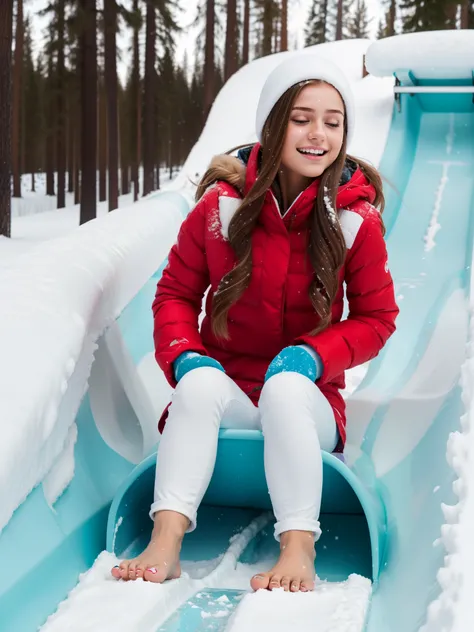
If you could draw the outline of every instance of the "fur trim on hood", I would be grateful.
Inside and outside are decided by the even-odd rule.
[[[219,173],[219,179],[225,180],[230,184],[238,189],[242,192],[245,186],[246,170],[246,166],[239,158],[224,154],[214,156],[209,166],[209,169],[216,169]]]

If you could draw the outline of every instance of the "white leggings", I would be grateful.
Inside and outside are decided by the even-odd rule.
[[[276,520],[275,536],[278,541],[281,533],[291,530],[301,530],[313,532],[317,540],[321,534],[319,519],[322,489],[322,464],[321,449],[331,452],[336,446],[339,436],[332,408],[315,383],[296,372],[279,373],[270,378],[263,387],[258,409],[230,377],[221,371],[210,367],[201,367],[185,374],[174,391],[167,421],[158,449],[154,499],[150,513],[152,519],[156,511],[171,510],[184,514],[191,522],[188,532],[196,528],[197,511],[211,479],[216,459],[219,428],[263,430],[265,475]]]

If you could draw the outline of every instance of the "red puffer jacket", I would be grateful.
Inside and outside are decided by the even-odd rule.
[[[227,238],[227,231],[231,217],[238,207],[242,197],[239,190],[222,180],[208,190],[185,220],[160,281],[153,306],[156,358],[171,385],[176,386],[172,364],[182,352],[191,350],[214,357],[221,363],[230,377],[257,403],[269,363],[286,346],[303,342],[315,349],[322,359],[324,370],[318,384],[334,409],[342,441],[345,442],[345,405],[339,390],[345,387],[344,371],[376,357],[395,328],[395,320],[398,313],[379,213],[371,204],[376,192],[358,168],[346,184],[340,186],[337,197],[339,217],[348,250],[344,266],[340,274],[340,286],[332,310],[332,325],[317,335],[309,335],[319,321],[308,295],[313,272],[307,253],[310,216],[319,184],[316,180],[299,196],[282,218],[273,193],[268,192],[252,239],[253,269],[249,286],[239,301],[231,307],[228,317],[230,340],[222,341],[213,336],[210,320],[212,297],[222,277],[234,267],[236,260]],[[256,144],[250,155],[246,169],[237,159],[225,158],[227,168],[230,163],[236,174],[241,173],[243,190],[246,194],[256,179],[259,148]],[[199,332],[198,324],[203,295],[209,286],[205,317]],[[344,283],[349,307],[349,317],[342,322]]]

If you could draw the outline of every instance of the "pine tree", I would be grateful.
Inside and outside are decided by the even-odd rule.
[[[337,40],[345,39],[349,37],[347,16],[351,14],[352,5],[354,0],[335,0],[336,4],[335,11],[333,11],[331,21],[334,26],[334,39]]]
[[[116,0],[104,0],[104,24],[105,84],[107,99],[107,119],[108,163],[108,191],[109,211],[118,208],[118,155],[119,151],[118,144],[118,85],[116,61],[117,55],[116,39],[117,25],[117,7]]]
[[[386,17],[386,36],[392,36],[396,34],[395,26],[396,22],[397,4],[397,0],[390,0]]]
[[[327,41],[328,22],[328,0],[313,0],[309,15],[308,22],[305,32],[305,45],[308,46],[319,44]]]
[[[33,56],[33,44],[29,19],[25,20],[24,63],[23,74],[24,78],[23,89],[24,130],[23,138],[28,140],[24,144],[24,156],[25,172],[31,173],[31,190],[35,191],[36,186],[35,178],[35,174],[38,169],[40,160],[40,152],[41,136],[44,131],[44,124],[42,118],[43,111],[42,92],[42,77],[39,69],[41,66],[41,59],[38,60],[38,65],[35,67]]]
[[[80,38],[81,60],[81,127],[83,131],[81,138],[82,142],[81,151],[81,192],[80,223],[82,224],[96,217],[97,202],[96,197],[96,158],[97,136],[97,27],[96,0],[81,0],[81,27]]]
[[[244,9],[243,32],[243,36],[242,59],[242,64],[245,65],[249,62],[250,35],[250,0],[244,0]]]
[[[453,6],[457,5],[457,0],[401,0],[400,5],[403,18],[403,28],[404,32],[415,32],[433,30],[440,30],[454,28],[452,13]]]
[[[15,45],[13,75],[13,85],[12,89],[13,93],[12,132],[12,154],[13,176],[13,197],[21,197],[21,123],[22,101],[22,83],[24,28],[23,5],[23,0],[17,0],[16,28],[15,33]]]
[[[281,0],[281,32],[280,51],[288,51],[288,0]]]
[[[256,50],[257,56],[265,56],[275,52],[273,49],[273,39],[275,27],[275,19],[279,18],[280,8],[276,0],[254,0],[255,17],[257,24],[261,25],[261,37],[257,37],[257,45]]]
[[[370,20],[368,14],[368,9],[365,0],[356,0],[356,4],[354,12],[350,17],[348,25],[348,31],[349,37],[365,39],[370,37],[370,32],[369,28]]]
[[[385,22],[382,18],[379,22],[378,26],[377,35],[376,34],[377,39],[381,39],[387,37],[387,27]]]
[[[225,41],[225,55],[224,78],[226,82],[238,69],[238,33],[237,10],[237,4],[236,0],[227,0],[226,40]]]
[[[12,43],[12,28],[13,0],[4,0],[0,6],[0,235],[10,237],[11,233],[11,116],[11,91]]]

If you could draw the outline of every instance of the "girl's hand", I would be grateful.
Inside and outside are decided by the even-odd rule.
[[[224,372],[225,371],[222,365],[216,360],[208,356],[204,356],[198,353],[190,351],[192,352],[183,352],[175,361],[173,364],[175,378],[178,383],[182,377],[191,370],[203,367],[213,367]]]
[[[268,368],[265,378],[265,382],[272,376],[282,372],[296,372],[307,377],[313,382],[320,378],[323,372],[323,365],[321,359],[315,350],[307,345],[295,345],[284,348],[273,360]]]

